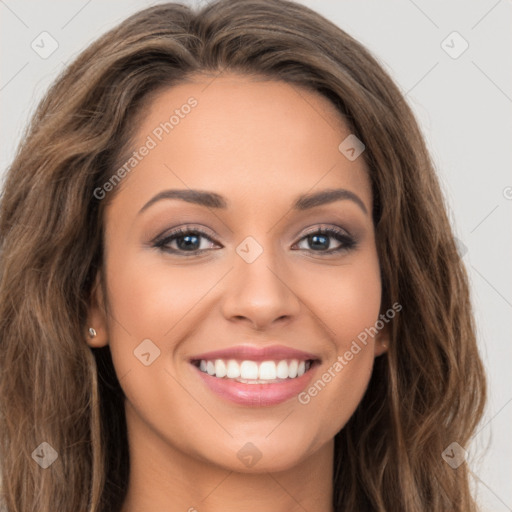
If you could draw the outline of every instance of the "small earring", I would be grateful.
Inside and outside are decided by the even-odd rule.
[[[388,348],[388,344],[386,342],[382,342],[381,345],[384,349],[387,349]]]
[[[89,333],[90,338],[94,338],[97,334],[95,329],[92,327],[90,327],[88,331]]]

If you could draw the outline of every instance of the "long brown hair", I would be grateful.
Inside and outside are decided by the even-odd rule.
[[[382,312],[398,302],[403,309],[392,322],[390,352],[377,359],[367,392],[350,421],[335,437],[334,491],[333,502],[336,511],[470,512],[476,510],[469,488],[467,464],[452,469],[440,455],[453,441],[465,448],[482,414],[486,392],[484,372],[477,348],[466,272],[458,254],[437,178],[418,125],[402,94],[376,60],[360,43],[323,17],[305,7],[286,0],[219,0],[196,12],[180,4],[162,4],[138,12],[98,39],[75,59],[56,80],[36,110],[7,174],[0,207],[0,455],[3,504],[9,512],[118,512],[126,493],[129,465],[122,392],[107,348],[91,349],[85,341],[87,309],[97,274],[102,272],[103,210],[116,191],[100,202],[93,194],[123,164],[142,106],[160,89],[185,82],[199,72],[215,75],[225,70],[284,82],[321,93],[334,104],[353,133],[364,142],[374,200],[373,214],[383,285]],[[45,441],[59,454],[50,468],[42,470],[31,455]]]

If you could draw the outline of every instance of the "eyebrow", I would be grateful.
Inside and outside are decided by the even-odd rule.
[[[160,200],[178,199],[210,208],[225,209],[228,207],[228,201],[222,196],[214,192],[200,190],[186,189],[170,189],[159,192],[144,205],[139,212],[139,214]],[[359,206],[365,214],[368,214],[367,208],[358,195],[351,191],[339,188],[337,189],[327,189],[320,191],[301,195],[296,198],[292,205],[292,209],[302,211],[340,200],[350,200]]]

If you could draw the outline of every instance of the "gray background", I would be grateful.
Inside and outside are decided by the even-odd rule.
[[[512,136],[512,30],[512,0],[458,1],[394,0],[390,1],[364,0],[300,0],[305,4],[330,19],[369,48],[404,92],[419,121],[434,159],[449,204],[452,221],[471,280],[481,353],[488,372],[490,397],[486,415],[472,443],[466,447],[478,499],[484,511],[512,511],[512,492],[510,484],[512,469],[511,421],[512,417],[511,354],[511,327],[512,297],[511,274],[512,232],[510,224],[512,204],[511,148]],[[28,119],[50,83],[73,57],[101,34],[135,11],[160,2],[138,0],[112,1],[87,0],[31,1],[0,0],[1,73],[0,78],[1,139],[0,166],[2,177],[10,162]],[[43,58],[30,47],[33,41],[42,46],[40,35],[45,30],[57,41],[58,47],[49,57]],[[470,47],[457,57],[466,43]],[[51,48],[48,38],[43,46]],[[448,37],[455,31],[461,35]]]

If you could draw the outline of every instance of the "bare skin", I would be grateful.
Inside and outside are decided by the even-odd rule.
[[[131,464],[129,486],[122,512],[235,512],[261,512],[332,512],[332,473],[334,438],[355,411],[367,387],[375,358],[386,350],[388,329],[381,330],[306,404],[296,398],[268,407],[235,404],[211,392],[188,359],[203,352],[245,344],[253,346],[282,345],[317,354],[321,361],[314,382],[327,372],[364,329],[374,325],[380,314],[381,285],[372,218],[372,193],[363,157],[350,162],[337,148],[350,132],[329,102],[321,96],[280,82],[257,81],[244,76],[224,74],[212,81],[210,76],[165,90],[156,97],[139,129],[134,149],[142,146],[155,128],[193,95],[198,103],[149,153],[123,181],[105,215],[105,267],[107,298],[97,286],[88,321],[98,334],[87,342],[92,346],[110,345],[115,369],[127,399],[125,403]],[[162,199],[139,211],[152,197],[166,189],[198,189],[224,195],[228,208],[211,208],[177,199]],[[342,199],[300,211],[291,209],[296,196],[329,188],[344,188],[361,200]],[[186,251],[178,238],[159,249],[153,242],[177,226],[190,226],[207,232],[196,245],[203,253]],[[337,227],[356,241],[352,247],[328,234],[320,248],[308,242],[307,233],[321,227]],[[133,353],[145,338],[159,348],[161,354],[147,367]],[[250,235],[264,251],[249,264],[235,250]],[[251,468],[236,455],[250,442],[262,457]]]

